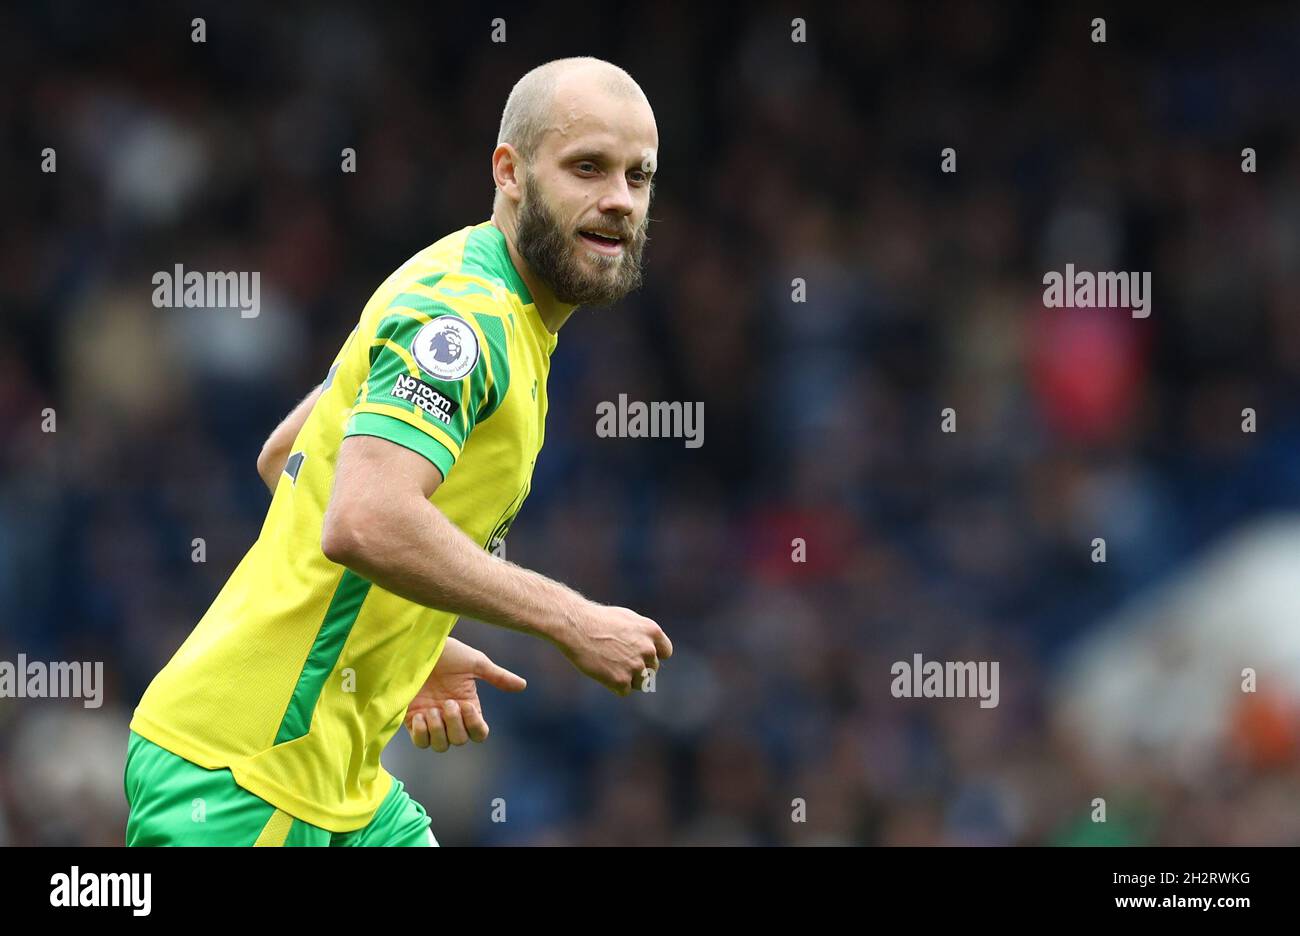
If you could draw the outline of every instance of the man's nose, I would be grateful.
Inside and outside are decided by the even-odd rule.
[[[630,215],[634,206],[630,189],[626,179],[622,175],[612,180],[609,187],[600,200],[598,207],[601,212],[614,212],[624,216]]]

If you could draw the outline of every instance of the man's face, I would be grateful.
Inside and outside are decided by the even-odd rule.
[[[562,87],[556,97],[556,122],[521,176],[522,197],[518,209],[517,248],[537,276],[547,283],[559,301],[571,305],[606,305],[617,301],[641,285],[643,249],[647,238],[651,185],[657,154],[657,133],[652,115],[643,101],[618,98],[595,89],[580,87],[566,92]]]

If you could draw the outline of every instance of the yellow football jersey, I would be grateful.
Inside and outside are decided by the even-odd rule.
[[[457,618],[398,597],[326,558],[321,549],[322,527],[342,438],[353,435],[379,436],[419,453],[438,466],[445,479],[430,499],[453,523],[486,549],[496,550],[529,492],[533,468],[543,442],[549,360],[558,338],[547,331],[509,255],[504,235],[489,221],[450,234],[409,259],[376,290],[326,376],[322,393],[296,439],[260,534],[193,632],[145,691],[130,728],[174,753],[206,768],[229,768],[239,785],[303,821],[338,833],[364,827],[388,791],[393,778],[380,765],[380,753],[402,723],[406,708],[431,671]]]

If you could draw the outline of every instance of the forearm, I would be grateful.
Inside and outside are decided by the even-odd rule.
[[[572,611],[585,600],[576,591],[551,579],[494,556],[471,540],[429,501],[416,497],[395,501],[377,497],[346,511],[358,520],[327,516],[323,544],[326,555],[386,590],[417,603],[562,643],[572,625]]]

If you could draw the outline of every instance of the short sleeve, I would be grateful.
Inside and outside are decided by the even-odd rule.
[[[445,303],[420,293],[402,293],[391,302],[376,328],[369,352],[370,366],[348,420],[343,436],[375,436],[403,446],[432,461],[445,479],[459,457],[473,427],[498,407],[508,382],[508,361],[504,330],[493,316],[458,311]]]

